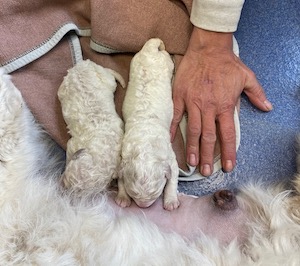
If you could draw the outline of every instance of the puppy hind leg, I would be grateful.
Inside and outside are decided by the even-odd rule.
[[[167,181],[166,185],[164,189],[164,197],[163,199],[164,209],[171,211],[178,208],[180,204],[177,193],[178,183],[178,167],[176,162],[176,167],[174,164],[171,168],[170,166],[170,169],[166,174]]]

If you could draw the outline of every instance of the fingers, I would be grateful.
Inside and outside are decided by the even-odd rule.
[[[211,175],[213,171],[214,150],[217,138],[216,133],[215,113],[214,112],[210,112],[203,115],[202,120],[202,131],[200,143],[201,143],[200,148],[200,171],[202,175],[207,176]]]
[[[173,142],[175,138],[176,132],[179,124],[182,118],[184,111],[185,106],[183,100],[178,99],[174,98],[173,101],[174,110],[173,113],[173,117],[170,128],[171,140],[171,142]]]
[[[222,167],[225,172],[229,172],[233,170],[236,164],[236,134],[234,120],[234,110],[230,110],[226,112],[221,114],[217,117],[219,137],[220,137]],[[214,152],[217,139],[216,116],[214,112],[209,112],[202,116],[202,129],[200,137],[200,173],[204,176],[208,176],[212,174],[213,170]],[[192,143],[191,146],[193,147],[197,144]],[[196,139],[194,141],[199,143],[199,137],[197,141]]]
[[[187,142],[186,147],[187,161],[189,165],[193,166],[197,166],[199,162],[199,141],[201,133],[201,116],[200,112],[198,108],[191,108],[189,112],[187,130]]]
[[[218,116],[218,120],[219,132],[221,148],[221,155],[222,167],[225,172],[229,172],[233,170],[236,164],[236,133],[234,121],[234,109],[232,112],[230,111],[223,113],[222,114]]]

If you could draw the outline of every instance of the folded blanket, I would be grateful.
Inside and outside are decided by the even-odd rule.
[[[186,50],[193,25],[189,21],[192,0],[151,0],[129,1],[73,0],[35,0],[21,2],[15,1],[0,1],[0,8],[1,12],[0,21],[1,36],[0,41],[0,65],[13,75],[13,80],[22,93],[29,107],[38,121],[58,144],[65,149],[69,138],[57,96],[57,90],[67,72],[77,61],[88,58],[105,67],[113,69],[121,74],[126,82],[128,82],[129,65],[134,52],[138,52],[148,39],[155,37],[162,39],[168,52],[174,56],[176,68]],[[179,165],[184,176],[189,176],[195,169],[186,166],[184,140],[179,130],[173,146]],[[115,97],[116,108],[120,116],[125,89],[118,87]],[[216,149],[215,154],[219,154],[220,150]],[[197,175],[197,179],[202,177]]]

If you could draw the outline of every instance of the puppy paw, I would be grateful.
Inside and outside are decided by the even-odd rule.
[[[120,195],[119,192],[115,199],[116,204],[123,208],[128,207],[131,205],[131,199],[128,195],[124,194]]]
[[[172,198],[166,199],[164,201],[164,209],[170,211],[177,209],[180,205],[180,203],[177,197],[176,198]]]

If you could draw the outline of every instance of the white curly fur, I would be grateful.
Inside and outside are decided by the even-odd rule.
[[[92,193],[100,192],[106,189],[111,182],[113,178],[117,178],[120,161],[121,148],[121,144],[124,132],[124,127],[123,122],[116,112],[114,102],[114,93],[117,86],[116,79],[124,86],[124,82],[121,76],[117,73],[109,69],[104,68],[89,60],[85,60],[80,62],[68,71],[58,91],[58,96],[61,103],[63,115],[67,125],[71,137],[67,144],[67,166],[62,180],[65,186],[80,194],[83,189],[85,194],[89,191]]]
[[[161,195],[164,189],[164,207],[169,210],[175,209],[180,205],[177,197],[178,167],[175,155],[171,145],[169,130],[173,114],[173,107],[171,83],[174,65],[170,56],[165,49],[163,42],[159,39],[150,39],[138,53],[133,57],[130,67],[130,74],[128,86],[123,104],[123,116],[125,124],[125,132],[122,147],[122,158],[118,182],[119,190],[116,201],[120,206],[126,207],[130,205],[131,201],[130,197],[141,207],[148,207]]]
[[[299,265],[300,257],[300,186],[299,172],[296,176],[294,190],[286,190],[281,186],[266,188],[260,184],[249,185],[241,189],[237,196],[239,208],[246,216],[247,220],[243,224],[243,242],[233,240],[227,244],[223,244],[216,239],[195,230],[193,239],[186,239],[175,233],[166,233],[142,215],[135,215],[115,207],[108,194],[99,195],[92,200],[71,198],[62,192],[58,185],[60,169],[54,159],[52,160],[48,152],[49,146],[45,141],[45,134],[34,121],[19,92],[3,72],[0,76],[0,237],[0,265],[117,265],[220,265],[224,266],[257,265]],[[211,215],[206,224],[212,224],[216,209],[211,205]],[[227,219],[234,213],[225,212],[223,219]],[[175,221],[170,220],[169,227]]]

